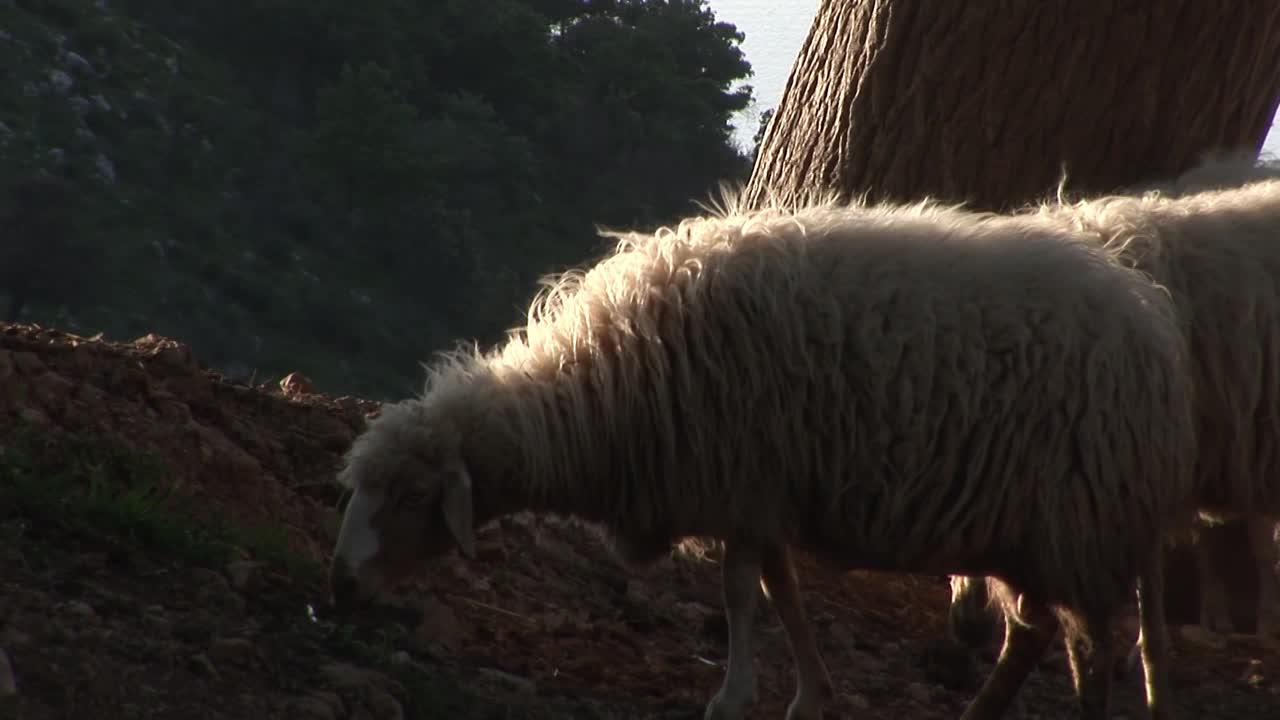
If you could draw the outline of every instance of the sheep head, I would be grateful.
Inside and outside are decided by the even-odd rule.
[[[431,422],[420,404],[410,402],[388,407],[353,444],[338,480],[353,491],[345,510],[330,569],[330,582],[335,607],[341,611],[362,606],[384,589],[404,579],[423,561],[440,556],[456,546],[468,558],[475,554],[472,479],[459,450],[458,436],[446,423]]]

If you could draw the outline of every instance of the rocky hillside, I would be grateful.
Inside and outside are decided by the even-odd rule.
[[[608,557],[590,532],[573,525],[517,516],[484,530],[479,559],[442,561],[403,593],[400,607],[348,626],[329,619],[323,599],[323,562],[334,535],[341,499],[332,482],[337,460],[378,404],[315,394],[298,374],[257,386],[232,382],[203,366],[186,346],[154,335],[120,344],[27,325],[0,326],[0,718],[346,719],[439,718],[697,718],[724,673],[725,645],[716,557],[675,557],[644,577],[626,574]],[[837,576],[807,562],[802,566],[803,589],[840,697],[833,718],[956,718],[990,666],[990,657],[973,659],[941,642],[946,595],[943,578],[859,572]],[[1189,627],[1176,630],[1175,688],[1186,718],[1280,718],[1280,652],[1247,636],[1217,636]],[[785,636],[767,603],[759,616],[761,704],[753,717],[781,717],[794,682]],[[1071,717],[1071,692],[1060,648],[1031,677],[1011,718]],[[1141,718],[1139,678],[1129,675],[1116,684],[1117,717]]]

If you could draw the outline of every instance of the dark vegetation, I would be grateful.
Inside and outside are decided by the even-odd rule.
[[[701,0],[432,0],[208,2],[18,0],[0,7],[0,105],[0,311],[10,317],[126,339],[154,331],[190,342],[209,363],[236,377],[304,371],[325,391],[388,399],[417,389],[420,362],[461,338],[490,343],[517,324],[540,275],[590,260],[607,248],[595,227],[649,228],[688,213],[722,181],[744,182],[750,160],[730,142],[730,117],[750,103],[749,73],[734,26],[718,22]]]

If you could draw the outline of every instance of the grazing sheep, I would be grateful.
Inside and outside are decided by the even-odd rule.
[[[1273,533],[1280,515],[1280,427],[1275,416],[1280,405],[1280,166],[1230,154],[1209,159],[1173,180],[1137,188],[1126,196],[1107,197],[1070,204],[1058,202],[1043,205],[1035,212],[1087,235],[1127,264],[1146,272],[1171,293],[1183,322],[1191,356],[1199,431],[1195,502],[1205,523],[1244,517],[1258,566],[1258,633],[1280,634],[1280,577],[1277,573],[1278,552]],[[974,577],[952,577],[949,631],[960,642],[979,648],[990,635],[986,585]],[[1195,545],[1200,577],[1201,623],[1216,630],[1231,631],[1232,625],[1223,588],[1215,582],[1206,551]]]
[[[798,680],[788,719],[819,718],[833,691],[799,600],[788,548],[802,549],[840,568],[993,575],[1011,614],[1006,651],[963,718],[1000,718],[1060,624],[1066,630],[1082,717],[1106,717],[1111,683],[1108,630],[1136,584],[1151,623],[1163,618],[1160,538],[1183,519],[1194,430],[1183,350],[1168,296],[1067,229],[1041,218],[986,216],[934,205],[847,207],[828,202],[791,213],[774,210],[690,219],[650,236],[622,236],[617,252],[584,273],[568,273],[532,305],[526,327],[492,352],[448,352],[429,369],[424,395],[388,407],[353,444],[339,478],[352,491],[330,569],[335,608],[347,613],[450,547],[473,556],[475,527],[520,510],[574,516],[604,528],[623,559],[640,566],[659,558],[683,537],[723,540],[723,586],[729,630],[728,672],[705,712],[708,719],[741,718],[755,698],[750,623],[762,579],[791,641]],[[1169,712],[1162,634],[1143,644],[1153,717]]]

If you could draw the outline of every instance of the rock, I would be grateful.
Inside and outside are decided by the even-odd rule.
[[[97,619],[97,614],[91,606],[84,602],[76,600],[65,603],[62,607],[63,611],[79,619],[88,621]]]
[[[66,93],[74,86],[74,81],[68,73],[59,69],[54,69],[49,72],[49,82],[53,89],[62,94]]]
[[[429,595],[421,605],[422,619],[414,631],[414,639],[417,646],[423,651],[437,657],[442,657],[453,652],[466,634],[458,617],[451,608]]]
[[[189,662],[193,671],[207,675],[216,680],[220,680],[221,677],[213,663],[207,655],[200,653],[191,657]]]
[[[46,367],[36,354],[28,351],[19,351],[12,354],[12,361],[19,373],[30,376],[40,374],[46,372]]]
[[[862,711],[869,710],[871,706],[869,701],[865,696],[855,693],[848,696],[846,700],[847,704],[854,709]]]
[[[398,700],[386,691],[382,690],[374,690],[369,693],[368,698],[375,720],[404,720],[403,708]]]
[[[319,698],[312,696],[295,699],[292,704],[292,711],[291,716],[304,720],[339,720],[346,715],[341,712],[335,712],[334,708]]]
[[[282,392],[287,395],[314,394],[315,390],[312,382],[305,376],[297,372],[292,372],[281,379],[279,385]]]
[[[1184,625],[1179,628],[1179,634],[1186,640],[1195,644],[1210,648],[1219,649],[1223,648],[1227,646],[1227,641],[1225,637],[1219,634],[1209,630],[1199,625]]]
[[[488,668],[480,668],[479,673],[497,681],[504,686],[518,694],[531,695],[536,695],[537,691],[536,683],[531,680],[513,675],[499,670]]]
[[[73,112],[78,116],[82,117],[87,114],[91,106],[90,100],[82,96],[76,95],[70,97],[67,101]]]
[[[256,658],[258,653],[255,645],[246,638],[218,638],[209,646],[208,655],[212,659],[224,662],[247,664]]]
[[[4,649],[0,647],[0,697],[9,697],[17,694],[18,691],[15,677],[10,659]]]
[[[51,420],[47,414],[37,408],[27,407],[20,407],[17,411],[18,416],[26,423],[42,427],[47,427],[51,424]]]
[[[907,685],[906,690],[907,695],[913,700],[921,705],[929,705],[932,701],[932,694],[929,688],[922,683],[914,682]]]
[[[103,153],[98,153],[94,159],[94,166],[97,173],[102,179],[109,183],[114,184],[116,180],[116,171],[113,161]]]
[[[75,72],[87,74],[91,75],[96,74],[92,64],[82,56],[74,52],[67,52],[65,57],[67,68]]]
[[[927,679],[950,690],[961,691],[974,689],[977,679],[977,673],[973,655],[957,642],[943,637],[930,642],[924,648],[922,661]]]
[[[29,387],[31,396],[38,401],[47,410],[51,410],[56,415],[66,404],[66,400],[73,392],[75,388],[75,383],[54,372],[45,372],[32,381]]]
[[[228,581],[222,574],[205,568],[192,568],[189,572],[192,584],[201,603],[211,607],[211,609],[231,609],[238,612],[243,611],[246,605],[244,598],[232,590]]]
[[[0,646],[19,647],[23,647],[29,645],[32,641],[32,636],[28,633],[11,624],[5,627],[0,633]]]
[[[347,713],[342,698],[336,693],[325,691],[312,691],[307,697],[315,701],[325,707],[334,717],[341,718],[346,717]]]
[[[226,573],[232,588],[240,592],[256,592],[261,588],[265,578],[265,563],[253,561],[237,561],[229,563],[226,567]]]
[[[366,687],[389,688],[399,688],[399,684],[385,675],[376,671],[358,667],[348,663],[336,662],[324,665],[319,668],[320,675],[339,688],[361,688]]]
[[[687,622],[695,626],[702,627],[709,617],[718,614],[714,609],[696,601],[689,601],[685,602],[676,602],[672,607],[677,616],[681,617]]]

